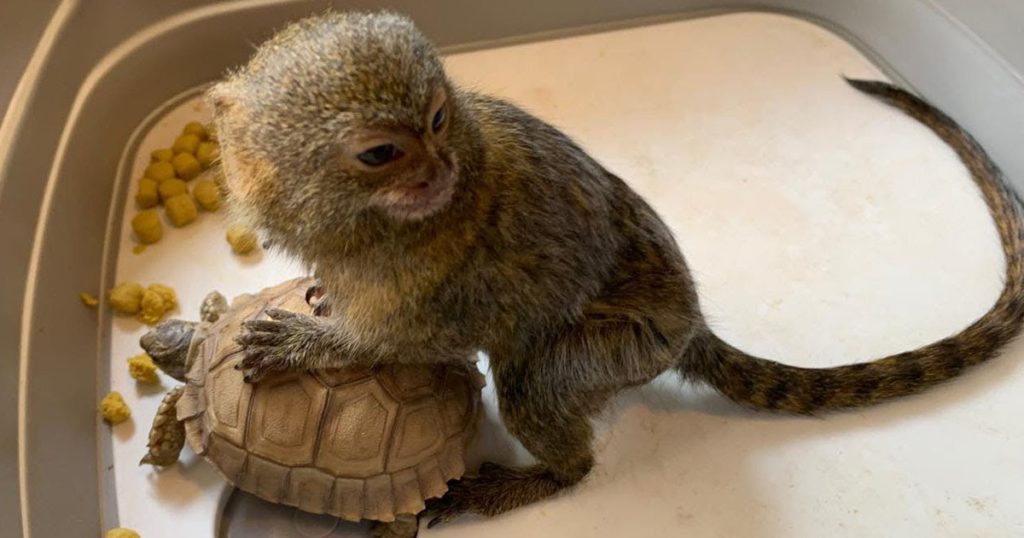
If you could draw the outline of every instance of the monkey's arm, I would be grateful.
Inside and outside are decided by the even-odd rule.
[[[274,371],[338,368],[350,366],[368,366],[387,360],[381,354],[364,349],[328,318],[310,316],[280,309],[269,309],[266,314],[272,319],[264,320],[251,320],[244,323],[242,332],[235,340],[243,346],[244,359],[239,363],[238,368],[245,370],[245,382],[254,382]]]

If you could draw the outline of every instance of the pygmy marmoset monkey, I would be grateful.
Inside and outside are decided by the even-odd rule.
[[[984,150],[948,116],[911,94],[886,83],[850,80],[852,87],[896,107],[933,129],[962,158],[995,218],[1006,259],[1006,284],[995,305],[980,319],[957,334],[921,348],[866,363],[819,369],[793,367],[749,355],[714,336],[703,318],[693,280],[670,231],[647,203],[560,131],[507,102],[454,87],[434,48],[407,18],[391,13],[329,13],[292,24],[260,47],[249,63],[210,89],[230,201],[240,217],[263,232],[275,245],[311,266],[333,302],[329,319],[270,311],[271,320],[250,322],[241,337],[247,381],[255,381],[273,371],[398,362],[464,361],[481,349],[488,354],[503,421],[539,463],[523,469],[485,463],[478,475],[456,482],[436,507],[436,523],[467,513],[494,515],[542,499],[580,481],[593,466],[591,416],[621,389],[646,383],[672,367],[688,379],[707,383],[737,403],[758,409],[808,414],[866,405],[921,391],[994,356],[1020,329],[1024,312],[1024,254],[1019,203]]]

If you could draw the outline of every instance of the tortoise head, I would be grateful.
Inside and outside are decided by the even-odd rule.
[[[180,381],[185,382],[187,353],[195,331],[196,323],[187,321],[172,319],[160,323],[140,338],[140,345],[153,360],[158,367],[172,377]]]

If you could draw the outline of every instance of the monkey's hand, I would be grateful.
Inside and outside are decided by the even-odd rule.
[[[249,383],[258,381],[272,372],[313,369],[326,366],[328,362],[336,362],[337,358],[346,355],[337,343],[336,328],[324,319],[280,309],[271,309],[266,312],[271,319],[249,320],[242,325],[242,333],[234,339],[243,347],[244,359],[235,367],[245,371],[244,380]]]

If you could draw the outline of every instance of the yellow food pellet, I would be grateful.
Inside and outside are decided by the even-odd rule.
[[[208,168],[219,156],[219,146],[217,142],[208,141],[199,144],[196,151],[196,157],[199,162],[204,168]]]
[[[190,153],[177,153],[172,161],[177,176],[183,179],[188,180],[192,179],[198,175],[202,170],[202,166],[195,156]]]
[[[164,204],[168,216],[174,226],[180,227],[188,224],[194,221],[198,215],[198,211],[192,198],[187,194],[179,194],[166,200]]]
[[[104,538],[141,538],[139,534],[135,531],[130,529],[124,528],[115,528],[107,531]]]
[[[135,198],[137,205],[142,209],[148,209],[154,207],[159,204],[158,182],[153,179],[144,177],[138,180],[138,189]]]
[[[137,283],[131,282],[125,282],[118,285],[111,289],[109,294],[108,301],[111,307],[117,312],[127,314],[134,314],[138,313],[141,307],[142,298],[144,291],[143,287]]]
[[[207,180],[198,180],[193,189],[193,196],[202,208],[208,211],[215,211],[219,208],[221,203],[219,189],[213,181]]]
[[[121,423],[130,418],[131,412],[120,393],[112,391],[103,398],[100,403],[100,410],[105,420],[112,425]]]
[[[228,228],[226,235],[226,241],[230,244],[233,251],[237,254],[243,255],[248,253],[256,248],[258,240],[256,235],[253,231],[243,227],[237,226],[233,226]]]
[[[144,176],[150,178],[159,182],[173,179],[175,175],[174,167],[170,162],[164,161],[160,161],[149,164],[144,172]]]
[[[144,244],[136,244],[132,249],[133,254],[137,255],[143,253],[146,249],[146,245]]]
[[[192,134],[197,136],[201,140],[207,140],[208,134],[206,127],[202,123],[195,121],[193,121],[186,124],[183,129],[182,134]]]
[[[151,162],[159,162],[164,161],[169,162],[173,158],[174,154],[173,150],[166,148],[154,150],[151,154]]]
[[[175,154],[182,153],[187,153],[194,154],[198,145],[200,142],[200,138],[194,134],[183,134],[176,138],[171,148]]]
[[[144,353],[127,359],[130,376],[139,382],[148,383],[158,383],[160,380],[157,371],[157,367],[150,356]]]
[[[99,300],[91,294],[87,292],[81,292],[79,296],[82,303],[86,306],[95,308],[99,304]]]
[[[177,305],[177,301],[176,292],[168,286],[160,284],[152,284],[144,290],[140,303],[140,309],[136,317],[141,322],[151,325],[155,324],[161,320],[166,313],[174,309]]]
[[[188,187],[184,180],[175,178],[161,182],[158,187],[159,197],[165,204],[168,199],[174,196],[188,192]]]
[[[155,325],[169,309],[165,303],[164,299],[160,294],[150,290],[146,290],[142,297],[140,310],[136,317],[140,321],[149,325]]]
[[[177,302],[176,292],[171,287],[161,284],[152,284],[146,289],[161,296],[168,311],[176,307],[178,303]]]
[[[152,210],[138,212],[131,220],[131,226],[141,244],[151,244],[159,241],[162,237],[162,225],[158,213]]]

